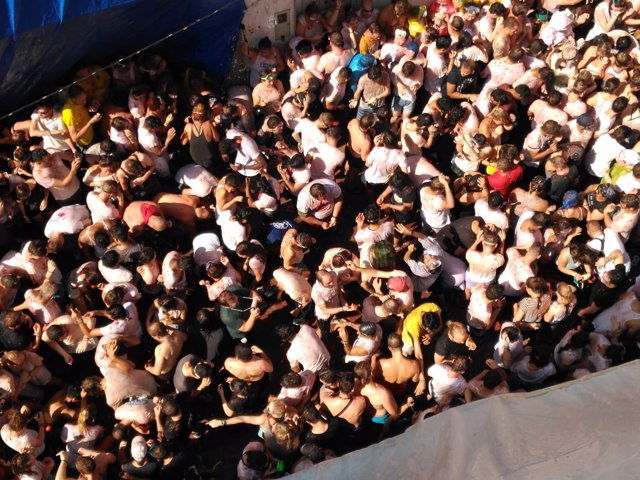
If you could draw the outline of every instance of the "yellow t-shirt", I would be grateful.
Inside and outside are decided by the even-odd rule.
[[[87,98],[91,100],[96,100],[100,103],[104,103],[106,99],[106,95],[110,80],[110,74],[106,71],[102,70],[97,72],[96,74],[85,80],[76,83],[81,86],[87,94]],[[98,65],[93,65],[88,68],[93,71],[100,69]]]
[[[434,303],[426,303],[417,307],[406,316],[402,325],[402,340],[404,345],[413,345],[413,338],[419,339],[423,336],[422,321],[422,314],[426,312],[434,312],[441,316],[441,310],[439,306]]]
[[[63,107],[61,112],[62,120],[68,127],[73,125],[77,131],[83,128],[85,124],[89,122],[90,116],[86,107],[72,103],[71,100],[67,100]],[[90,126],[82,137],[78,138],[78,144],[85,147],[91,145],[94,135],[93,126]]]

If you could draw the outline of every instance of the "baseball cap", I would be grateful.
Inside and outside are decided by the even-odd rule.
[[[415,42],[412,41],[408,43],[405,48],[411,51],[416,55],[418,54],[419,48],[418,44]]]

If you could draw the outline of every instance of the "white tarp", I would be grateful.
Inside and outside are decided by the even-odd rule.
[[[327,462],[290,477],[295,480],[328,479],[424,479],[433,480],[480,479],[601,479],[605,480],[640,479],[640,360],[582,378],[582,379],[535,392],[504,395],[455,408],[414,425],[403,434],[370,447]]]

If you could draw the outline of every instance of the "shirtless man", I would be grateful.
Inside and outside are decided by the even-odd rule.
[[[340,377],[338,385],[339,389],[338,395],[332,396],[325,399],[322,405],[335,417],[341,418],[350,424],[355,429],[359,429],[362,419],[362,415],[366,409],[367,401],[363,396],[355,394],[354,390],[355,382],[353,374],[345,374]]]
[[[502,24],[496,27],[491,37],[491,41],[494,59],[497,59],[506,56],[517,40],[520,26],[518,20],[512,17],[507,17],[502,23]]]
[[[362,385],[361,392],[371,406],[374,412],[371,421],[380,433],[381,433],[388,420],[397,418],[400,413],[396,400],[388,389],[382,385],[373,381],[370,360],[357,363],[353,371],[360,380]]]
[[[409,5],[407,0],[396,0],[382,9],[378,17],[378,21],[388,38],[392,38],[394,35],[395,28],[406,26],[409,18]]]
[[[391,333],[388,338],[387,345],[391,354],[391,358],[383,358],[378,360],[378,355],[374,355],[372,359],[372,369],[385,386],[395,395],[401,395],[406,391],[407,383],[411,381],[417,384],[415,390],[415,394],[419,395],[423,393],[426,387],[426,380],[422,369],[420,360],[408,358],[402,354],[402,337],[396,333]]]
[[[347,126],[349,134],[348,148],[351,155],[357,159],[360,159],[364,162],[373,148],[373,139],[375,135],[373,128],[376,122],[376,116],[373,114],[366,114],[359,119],[355,118],[350,121]]]
[[[201,202],[199,198],[191,195],[168,193],[160,193],[154,199],[160,208],[164,216],[174,220],[195,235],[198,220],[208,220],[213,216],[213,212],[208,208],[201,206]]]
[[[273,364],[266,354],[257,346],[249,346],[246,344],[241,343],[235,346],[235,356],[227,358],[224,363],[224,367],[230,374],[239,379],[250,383],[257,382],[263,379],[265,375],[273,372]]]
[[[310,278],[311,273],[307,267],[303,264],[304,255],[315,241],[308,233],[300,233],[295,229],[291,228],[286,232],[281,242],[280,251],[280,256],[283,261],[283,268],[301,275],[306,279]]]
[[[353,55],[350,49],[344,47],[344,41],[340,32],[334,32],[329,35],[329,50],[321,56],[318,65],[317,70],[327,78],[338,68],[347,66]]]
[[[161,379],[167,379],[170,371],[174,368],[178,361],[183,345],[187,339],[187,335],[183,332],[170,329],[160,322],[155,322],[148,328],[148,333],[155,341],[159,342],[154,351],[154,362],[149,361],[145,365],[145,370],[151,374]]]
[[[124,211],[122,219],[129,229],[130,234],[135,236],[142,233],[146,226],[158,232],[162,231],[171,225],[170,221],[166,220],[159,205],[153,202],[145,201],[135,201],[130,203]]]

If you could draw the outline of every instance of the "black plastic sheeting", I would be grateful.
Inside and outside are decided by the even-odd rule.
[[[172,65],[191,65],[200,67],[222,78],[229,70],[234,47],[245,7],[243,0],[11,0],[0,1],[1,31],[5,37],[0,39],[0,114],[5,114],[49,92],[57,86],[66,84],[69,78],[63,76],[78,60],[85,59],[105,64],[136,51],[206,15],[220,9],[218,13],[193,27],[170,38],[150,51],[161,51]],[[7,5],[20,6],[19,15],[11,15]],[[33,24],[36,28],[20,31]],[[59,17],[64,17],[59,24]]]

